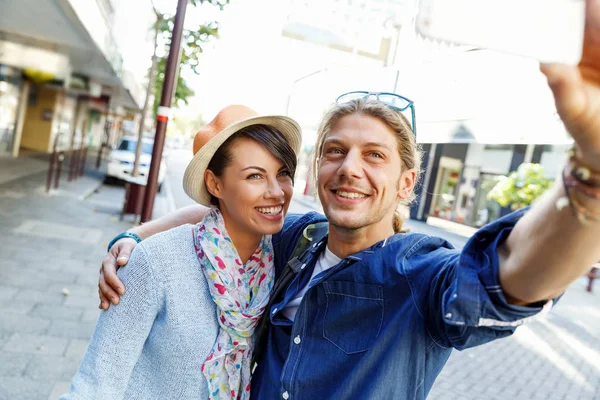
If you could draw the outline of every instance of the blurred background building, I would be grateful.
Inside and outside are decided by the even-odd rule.
[[[156,18],[151,0],[22,0],[18,1],[0,0],[0,114],[0,156],[18,156],[21,151],[47,153],[51,152],[55,144],[60,149],[78,148],[82,145],[90,146],[111,145],[123,131],[133,131],[142,104],[153,47],[153,38],[149,30]]]

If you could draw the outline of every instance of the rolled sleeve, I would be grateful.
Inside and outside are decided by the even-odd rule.
[[[454,250],[450,244],[439,238],[429,238],[418,252],[422,256],[412,256],[419,264],[428,263],[427,267],[414,267],[409,269],[414,288],[427,287],[425,298],[421,298],[430,333],[435,342],[443,346],[463,349],[476,346],[512,334],[518,326],[538,318],[550,310],[556,300],[530,306],[521,306],[509,304],[504,295],[498,279],[499,265],[498,246],[504,242],[517,222],[528,210],[524,209],[510,214],[479,230],[469,241],[461,252]]]
[[[477,232],[467,244],[461,253],[456,271],[456,277],[450,289],[452,293],[443,304],[443,314],[446,323],[454,325],[465,325],[471,327],[486,327],[500,330],[505,329],[511,330],[548,312],[554,304],[553,300],[533,306],[521,306],[509,304],[506,299],[499,282],[499,264],[498,247],[505,241],[515,225],[527,210],[522,210],[511,214],[484,228]]]

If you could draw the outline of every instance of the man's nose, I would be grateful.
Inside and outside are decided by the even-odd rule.
[[[360,152],[356,150],[350,150],[346,155],[338,171],[340,175],[353,178],[360,178],[362,175],[362,158]]]

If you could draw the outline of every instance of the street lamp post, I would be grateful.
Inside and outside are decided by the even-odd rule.
[[[182,33],[186,10],[188,0],[178,0],[177,8],[166,67],[160,106],[157,113],[157,118],[156,131],[148,179],[140,221],[143,223],[149,221],[152,216],[153,207],[156,194],[158,177],[164,145],[167,125],[169,117],[178,66]]]
[[[142,150],[142,145],[146,119],[149,106],[150,97],[151,97],[154,91],[154,84],[158,61],[158,58],[156,53],[158,41],[159,29],[159,25],[161,22],[162,16],[155,8],[154,10],[157,19],[155,23],[152,62],[148,77],[148,85],[145,96],[144,104],[141,113],[138,135],[138,140],[136,148],[136,153],[132,175],[133,177],[137,177],[139,173],[139,167]]]

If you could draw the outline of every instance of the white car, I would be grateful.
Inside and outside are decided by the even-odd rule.
[[[107,177],[125,180],[131,177],[134,165],[137,142],[137,137],[123,137],[111,152],[108,160]],[[143,139],[142,144],[142,150],[139,167],[139,176],[147,180],[151,160],[154,141],[150,139]],[[160,191],[166,175],[167,165],[162,159],[158,176],[158,190]]]

